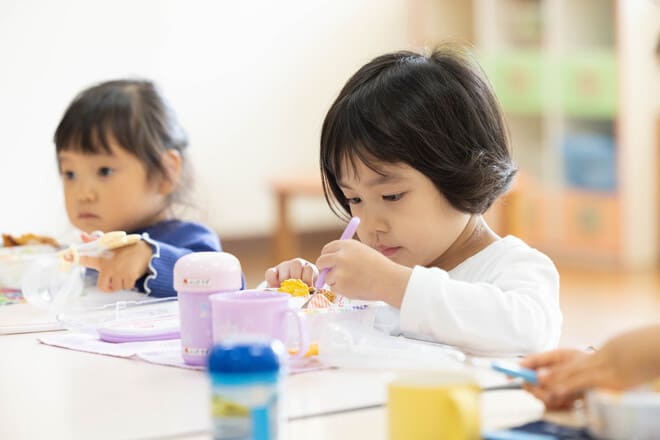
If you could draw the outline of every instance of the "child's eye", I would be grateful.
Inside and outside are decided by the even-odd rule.
[[[75,173],[72,171],[62,171],[61,174],[64,178],[65,179],[70,181],[75,179]]]
[[[361,199],[358,197],[355,197],[351,198],[346,198],[347,203],[350,204],[357,204],[361,202]]]
[[[397,201],[401,199],[405,193],[400,193],[396,194],[386,195],[382,196],[383,200],[390,201]]]
[[[99,176],[106,177],[110,175],[113,171],[111,168],[107,167],[100,167],[98,171]]]

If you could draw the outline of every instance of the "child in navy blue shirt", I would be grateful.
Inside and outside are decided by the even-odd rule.
[[[175,296],[172,279],[173,266],[177,259],[190,252],[221,251],[220,242],[215,232],[200,224],[174,219],[171,208],[174,202],[179,201],[188,181],[185,153],[188,142],[172,111],[149,80],[117,80],[99,84],[83,91],[70,104],[56,130],[54,138],[59,169],[62,179],[67,214],[72,224],[83,232],[83,239],[89,240],[91,232],[120,230],[141,234],[143,239],[136,244],[112,251],[101,257],[81,257],[81,264],[98,271],[97,288],[107,292],[134,288],[156,297]]]

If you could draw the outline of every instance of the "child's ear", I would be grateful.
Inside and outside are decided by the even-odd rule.
[[[166,196],[173,192],[177,186],[180,179],[182,162],[182,156],[178,151],[171,149],[163,153],[161,158],[164,169],[165,169],[166,175],[161,177],[158,187],[159,193]]]

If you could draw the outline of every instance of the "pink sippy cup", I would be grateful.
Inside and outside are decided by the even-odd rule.
[[[174,268],[174,287],[177,292],[180,314],[180,330],[182,349],[182,356],[185,362],[190,365],[205,365],[208,353],[212,345],[212,334],[211,311],[209,298],[211,294],[240,290],[242,283],[242,274],[239,260],[231,254],[222,252],[199,252],[185,255],[176,262]]]

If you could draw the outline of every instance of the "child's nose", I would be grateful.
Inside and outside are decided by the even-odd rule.
[[[370,234],[375,234],[382,233],[387,231],[387,222],[385,217],[380,213],[374,210],[364,210],[368,212],[360,213],[361,221],[360,225],[358,229],[358,235],[362,236],[363,233]]]
[[[81,183],[78,192],[78,197],[79,201],[84,202],[91,202],[96,201],[98,195],[96,190],[92,184],[86,183]]]

